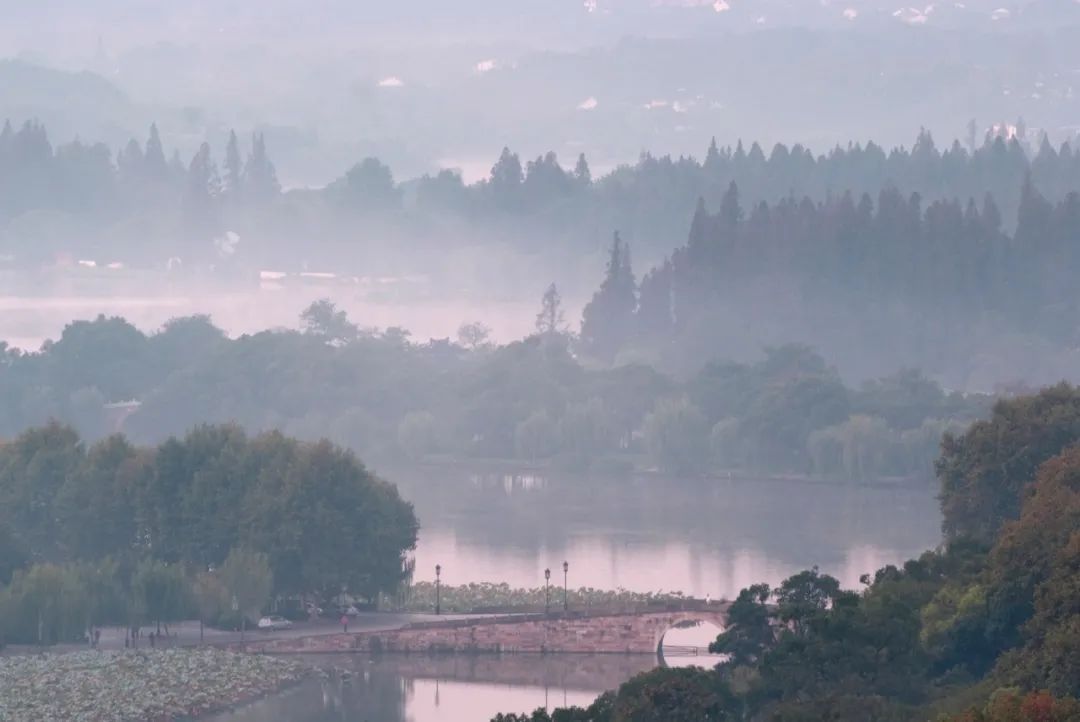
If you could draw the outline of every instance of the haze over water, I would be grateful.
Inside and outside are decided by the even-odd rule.
[[[937,545],[941,533],[935,486],[928,482],[882,485],[739,479],[708,483],[665,477],[584,477],[568,474],[541,475],[481,473],[459,470],[388,470],[385,475],[399,483],[405,497],[415,505],[421,528],[416,553],[416,580],[434,580],[434,565],[441,564],[443,583],[505,582],[514,587],[542,587],[544,568],[558,570],[565,559],[570,565],[569,586],[640,591],[681,591],[691,596],[732,599],[745,586],[759,582],[775,584],[795,572],[816,565],[850,588],[858,588],[860,576],[903,561]]]

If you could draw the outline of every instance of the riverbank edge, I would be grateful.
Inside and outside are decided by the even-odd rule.
[[[643,480],[659,480],[677,478],[706,482],[733,481],[737,482],[794,483],[829,485],[853,485],[888,488],[916,484],[934,485],[938,482],[930,472],[926,475],[886,476],[858,479],[842,476],[784,472],[759,472],[738,469],[718,470],[681,476],[655,468],[641,466],[632,462],[636,457],[609,457],[627,463],[626,468],[608,468],[601,466],[586,468],[565,468],[553,462],[531,462],[508,458],[480,458],[433,455],[425,458],[411,461],[398,458],[372,458],[370,466],[381,476],[392,479],[395,472],[414,470],[457,470],[475,473],[504,474],[510,475],[555,474],[583,477],[618,478],[628,476]]]
[[[312,666],[307,668],[304,674],[271,687],[230,702],[213,703],[205,709],[194,713],[188,717],[192,720],[200,720],[227,713],[241,712],[245,707],[249,707],[267,698],[284,693],[301,685],[316,676],[321,671],[316,667]],[[177,722],[176,718],[168,717],[166,718],[150,718],[145,722]],[[232,652],[238,654],[260,654],[257,652]]]

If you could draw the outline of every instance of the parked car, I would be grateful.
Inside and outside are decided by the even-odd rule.
[[[268,631],[288,629],[293,626],[291,621],[279,615],[271,615],[260,618],[257,625],[260,630]]]
[[[341,609],[340,608],[340,613],[345,616],[351,617],[355,617],[359,615],[359,609],[354,605],[350,605],[346,607]]]

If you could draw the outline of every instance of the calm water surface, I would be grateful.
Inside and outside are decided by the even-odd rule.
[[[652,656],[590,655],[545,656],[535,655],[491,656],[385,656],[379,658],[319,656],[304,660],[325,669],[349,671],[347,680],[331,673],[326,679],[313,679],[287,691],[235,711],[210,718],[215,722],[328,722],[335,720],[354,722],[486,722],[499,712],[530,712],[538,707],[587,706],[600,692],[656,665]]]
[[[384,470],[380,473],[398,484],[404,496],[413,502],[422,527],[415,555],[417,580],[433,580],[435,564],[441,564],[443,583],[506,582],[515,587],[542,587],[544,568],[560,571],[564,559],[570,564],[569,586],[640,591],[678,590],[697,597],[734,598],[740,589],[757,582],[776,583],[793,573],[815,565],[855,588],[861,575],[907,559],[937,545],[941,533],[935,486],[928,482],[885,485],[799,481],[724,480],[710,481],[656,477],[597,478],[573,475],[481,474],[455,470]]]

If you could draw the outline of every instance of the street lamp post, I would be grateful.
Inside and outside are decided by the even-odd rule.
[[[436,574],[436,615],[441,615],[441,565],[437,564],[435,568]]]
[[[564,612],[568,611],[568,587],[567,583],[568,571],[568,562],[564,560],[563,564],[564,580]]]
[[[550,614],[550,580],[551,572],[550,568],[546,568],[544,573],[545,577],[545,613]]]

